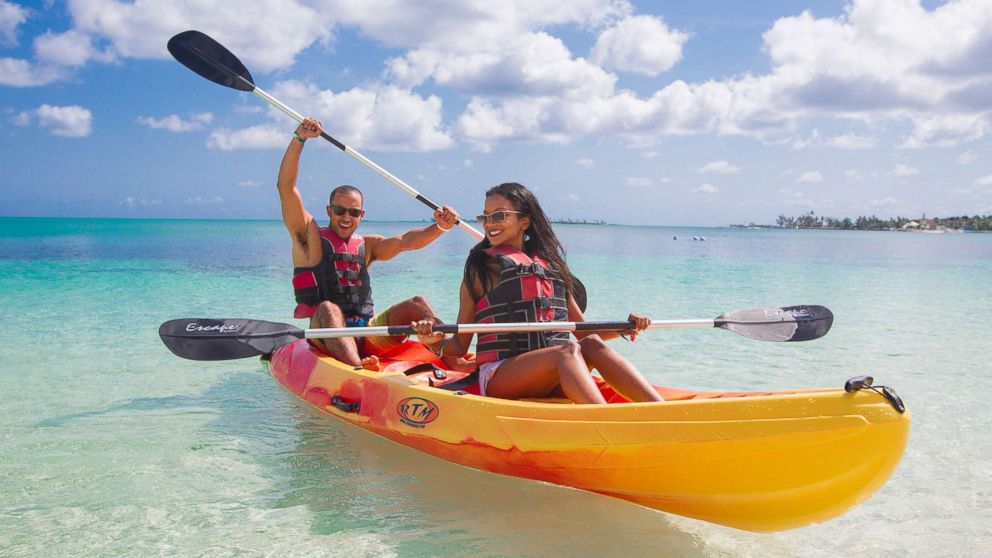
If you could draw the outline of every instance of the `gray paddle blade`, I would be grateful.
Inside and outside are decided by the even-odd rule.
[[[243,91],[252,92],[255,88],[251,74],[239,59],[222,45],[202,32],[191,30],[174,35],[168,42],[167,49],[174,58],[188,68],[203,77],[221,85]]]
[[[165,345],[176,355],[186,359],[211,361],[237,359],[267,354],[281,346],[304,337],[304,330],[288,324],[246,319],[217,319],[187,318],[168,321],[160,326],[159,335]]]
[[[766,341],[785,342],[807,341],[819,338],[825,335],[832,325],[833,313],[825,307],[814,305],[799,305],[797,306],[758,308],[727,313],[717,317],[714,321],[715,327],[723,328],[749,338]]]

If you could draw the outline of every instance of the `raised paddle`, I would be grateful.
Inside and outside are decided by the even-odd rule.
[[[241,61],[225,47],[204,33],[194,30],[189,30],[173,36],[167,43],[167,48],[176,60],[194,72],[205,78],[218,84],[238,90],[253,93],[297,122],[302,122],[305,117],[256,86],[250,73]],[[321,137],[382,176],[394,185],[434,210],[439,209],[438,205],[404,182],[364,156],[323,131]],[[482,240],[485,235],[460,219],[458,226],[478,240]]]
[[[289,324],[247,319],[204,319],[187,318],[167,321],[160,326],[159,335],[166,346],[177,356],[193,360],[228,360],[268,354],[277,348],[298,339],[317,339],[359,336],[410,335],[415,334],[410,326],[388,326],[302,329]],[[648,329],[717,328],[729,330],[752,339],[777,342],[807,341],[822,337],[829,331],[833,320],[832,312],[823,306],[799,305],[800,306],[758,308],[726,313],[714,319],[682,320],[654,320]],[[540,322],[477,324],[436,324],[433,330],[444,333],[476,333],[562,331],[622,331],[632,329],[633,325],[630,321],[602,321],[598,322]]]
[[[173,36],[167,43],[168,50],[176,60],[197,74],[211,81],[230,88],[253,93],[297,122],[302,122],[305,117],[256,86],[250,73],[241,61],[225,47],[204,33],[194,30],[189,30]],[[424,196],[415,189],[361,154],[323,131],[321,137],[371,169],[408,194],[434,210],[440,208],[437,204]],[[583,284],[576,278],[573,285],[573,297],[584,312],[587,305],[587,296]],[[485,237],[482,233],[461,219],[458,223],[460,228],[480,241]]]

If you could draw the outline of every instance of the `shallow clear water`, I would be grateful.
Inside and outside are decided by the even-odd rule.
[[[0,219],[0,547],[4,556],[210,555],[495,556],[607,555],[728,556],[977,556],[992,542],[992,461],[988,316],[992,314],[992,235],[575,226],[559,227],[573,267],[590,291],[589,320],[614,320],[636,310],[658,319],[711,318],[727,311],[767,305],[823,304],[835,312],[835,327],[820,341],[790,344],[762,343],[721,330],[647,331],[636,343],[618,345],[656,384],[732,390],[840,387],[848,377],[867,373],[900,392],[915,420],[906,454],[891,480],[869,500],[841,517],[820,525],[769,535],[747,533],[661,513],[579,491],[468,470],[420,454],[315,414],[276,385],[256,359],[201,364],[175,358],[156,338],[160,322],[182,316],[245,317],[291,322],[289,239],[279,222]],[[445,318],[452,319],[468,236],[454,232],[427,249],[373,266],[375,297],[381,307],[416,293],[426,295]],[[364,223],[365,232],[399,234],[411,224]]]

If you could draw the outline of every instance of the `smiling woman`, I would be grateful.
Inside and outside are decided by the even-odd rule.
[[[575,295],[577,283],[566,262],[564,249],[535,195],[519,183],[505,183],[486,191],[485,212],[479,217],[487,236],[470,251],[460,289],[458,323],[498,324],[522,320],[529,322],[585,321]],[[477,381],[480,394],[509,399],[563,395],[578,403],[607,403],[589,373],[595,367],[609,385],[631,401],[660,401],[661,397],[629,362],[604,344],[603,340],[618,336],[615,332],[594,333],[574,329],[578,343],[573,343],[567,333],[549,331],[480,333],[476,347]],[[456,335],[449,340],[433,331],[434,324],[427,319],[412,324],[421,340],[439,355],[464,356],[468,351],[473,337],[471,333]],[[629,314],[630,334],[648,328],[651,320],[636,314]]]

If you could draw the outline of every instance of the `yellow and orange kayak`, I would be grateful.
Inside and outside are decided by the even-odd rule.
[[[762,392],[700,392],[658,387],[666,402],[658,403],[619,402],[606,405],[581,405],[558,399],[516,401],[485,397],[437,387],[460,376],[457,372],[417,372],[356,370],[311,348],[303,339],[275,350],[268,363],[272,375],[291,392],[329,415],[396,442],[446,460],[480,470],[568,486],[628,500],[655,509],[750,531],[778,531],[824,521],[840,514],[872,495],[890,476],[904,452],[910,425],[909,413],[899,413],[887,399],[872,391],[845,392],[841,389]],[[623,400],[604,386],[608,401]]]

